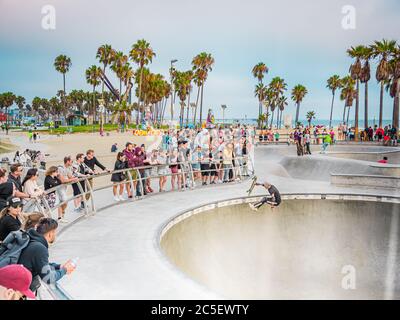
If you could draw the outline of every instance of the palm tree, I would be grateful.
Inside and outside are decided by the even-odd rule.
[[[309,111],[308,113],[307,111],[306,118],[309,124],[309,128],[311,128],[311,123],[314,118],[315,120],[315,115],[316,115],[314,111]]]
[[[65,108],[65,95],[66,91],[65,78],[66,73],[68,72],[72,64],[71,61],[71,59],[65,55],[60,55],[58,56],[57,56],[54,62],[54,66],[56,70],[56,71],[60,72],[63,76],[63,89],[64,95],[62,100]]]
[[[278,110],[277,124],[277,128],[280,129],[281,127],[282,115],[285,108],[288,104],[287,99],[287,97],[283,96],[278,99],[277,105],[279,109]]]
[[[373,51],[371,47],[368,47],[364,46],[362,52],[362,59],[364,60],[364,64],[362,68],[360,80],[362,81],[360,82],[365,84],[365,99],[364,120],[364,128],[368,128],[369,126],[368,104],[369,102],[368,87],[368,83],[371,78],[371,71],[370,64],[369,62],[372,57],[372,55]]]
[[[117,53],[116,51],[113,57],[113,63],[111,66],[112,71],[114,71],[117,76],[119,80],[119,95],[120,101],[122,98],[122,85],[123,79],[122,81],[123,73],[123,69],[126,64],[127,64],[128,60],[128,56],[125,55],[122,51],[118,51]]]
[[[271,102],[270,108],[271,108],[272,115],[270,125],[271,129],[273,123],[275,111],[278,106],[278,103],[280,98],[284,93],[287,89],[287,85],[285,82],[285,80],[279,77],[274,77],[269,85],[269,87],[270,91],[268,95]]]
[[[204,52],[202,52],[193,58],[192,62],[193,68],[194,73],[195,71],[197,85],[198,84],[201,88],[200,113],[199,118],[200,122],[200,126],[202,123],[203,98],[204,89],[204,85],[210,71],[212,71],[212,67],[215,62],[215,61],[211,54]],[[196,104],[196,108],[197,110],[197,106]]]
[[[138,69],[140,69],[140,75],[139,88],[138,103],[140,107],[140,102],[142,98],[142,90],[143,70],[144,66],[145,66],[152,62],[153,59],[156,55],[150,45],[146,40],[142,39],[143,40],[139,40],[133,45],[129,55],[133,62],[134,62],[138,65]]]
[[[100,46],[97,51],[96,58],[100,60],[98,61],[103,64],[103,73],[105,74],[107,66],[112,64],[113,63],[116,52],[114,49],[112,49],[111,45],[105,44],[101,46]],[[104,92],[104,83],[102,83],[102,96]]]
[[[14,101],[18,107],[19,108],[20,120],[22,120],[23,113],[24,107],[26,102],[24,97],[20,96],[16,96],[15,101]]]
[[[268,118],[268,114],[260,114],[258,118],[259,126],[260,129],[263,129],[264,125],[264,122],[266,122]]]
[[[96,100],[95,90],[96,86],[100,84],[101,68],[95,65],[93,65],[87,69],[85,73],[86,75],[86,79],[87,83],[93,86],[93,103],[92,108],[93,114],[93,125],[95,121],[96,103],[95,98]]]
[[[392,127],[399,129],[399,121],[400,87],[400,45],[393,53],[392,59],[389,62],[390,78],[387,84],[386,88],[389,92],[391,97],[394,99],[393,104],[393,108]]]
[[[268,71],[269,71],[267,66],[262,62],[259,63],[253,67],[252,72],[253,76],[258,79],[259,83],[260,84],[264,83],[263,82],[264,75],[268,73]],[[259,101],[259,115],[263,114],[262,113],[262,101]]]
[[[362,74],[362,69],[361,58],[363,57],[364,53],[364,47],[362,46],[355,46],[357,47],[352,47],[346,51],[351,58],[355,58],[356,60],[354,64],[352,64],[349,71],[351,76],[356,82],[356,97],[355,120],[355,141],[358,141],[359,123],[359,85]]]
[[[300,105],[304,98],[308,93],[306,87],[300,84],[298,85],[296,85],[292,90],[292,100],[295,101],[295,102],[297,106],[296,112],[296,116],[295,123],[297,124],[299,119],[299,115]]]
[[[341,95],[340,99],[345,101],[343,116],[343,122],[347,124],[348,126],[349,118],[349,114],[350,108],[353,104],[354,98],[355,98],[357,93],[355,87],[355,80],[350,76],[346,76],[346,77],[342,79],[342,88]],[[346,118],[346,108],[348,108],[347,117],[347,121]]]
[[[341,79],[339,75],[334,75],[327,80],[327,88],[329,88],[331,90],[332,94],[332,100],[330,116],[329,128],[333,127],[332,126],[332,122],[334,103],[336,90],[341,88],[342,86]]]
[[[1,95],[0,100],[1,101],[0,104],[2,108],[5,108],[6,120],[6,128],[8,128],[8,108],[14,104],[16,97],[12,92],[6,92]],[[8,129],[6,132],[7,132],[8,135]]]
[[[390,75],[389,68],[388,59],[391,53],[395,50],[396,46],[396,41],[393,40],[389,41],[385,39],[381,41],[375,41],[374,45],[371,46],[372,50],[372,58],[379,58],[380,60],[376,73],[376,77],[377,81],[381,83],[380,100],[379,123],[379,127],[383,127],[383,99],[385,82],[389,80]]]
[[[254,93],[255,95],[255,97],[257,97],[259,101],[259,103],[262,107],[263,102],[266,100],[267,96],[267,87],[264,86],[264,84],[260,83],[256,85]],[[261,113],[260,112],[259,117],[263,114]],[[259,125],[260,127],[260,123],[259,121]]]

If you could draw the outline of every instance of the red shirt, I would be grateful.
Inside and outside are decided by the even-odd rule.
[[[388,160],[383,160],[383,159],[379,161],[378,162],[378,163],[385,164],[389,163],[386,161]]]

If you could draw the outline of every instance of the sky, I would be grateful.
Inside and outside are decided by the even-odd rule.
[[[155,0],[149,1],[120,0],[0,0],[0,93],[10,91],[23,96],[30,102],[36,96],[51,98],[62,88],[62,77],[53,67],[55,56],[65,54],[71,58],[72,66],[67,75],[66,90],[78,89],[91,90],[85,79],[85,69],[96,63],[96,51],[101,44],[110,44],[114,48],[128,53],[133,43],[144,38],[149,42],[157,55],[150,67],[151,71],[163,74],[169,80],[170,59],[177,59],[176,68],[180,70],[190,70],[192,58],[202,51],[210,52],[216,61],[204,88],[204,109],[212,108],[216,117],[221,118],[221,104],[227,105],[226,118],[256,118],[258,113],[258,102],[254,95],[254,88],[257,82],[251,74],[252,67],[259,62],[264,62],[270,69],[264,80],[268,84],[275,75],[284,78],[288,85],[287,96],[297,83],[306,86],[309,92],[301,105],[300,118],[304,119],[307,111],[314,110],[318,119],[329,119],[332,94],[326,87],[326,80],[335,73],[345,77],[352,61],[346,54],[348,47],[361,44],[368,45],[384,38],[400,41],[400,0],[394,0],[229,0]],[[370,85],[370,118],[378,118],[379,98],[379,88],[374,77],[376,65],[373,61]],[[41,8],[49,4],[55,8],[55,29],[47,30],[42,27],[43,14]],[[343,20],[348,15],[342,11],[345,6],[352,6],[355,11],[355,27],[350,29],[343,28]],[[384,119],[390,119],[392,114],[392,99],[385,93]],[[333,118],[340,119],[343,111],[343,102],[336,100]],[[285,113],[295,115],[295,104],[291,99]],[[360,112],[364,112],[364,91],[362,86]],[[114,86],[118,86],[115,76],[110,76]],[[194,100],[197,90],[194,89],[192,95]]]

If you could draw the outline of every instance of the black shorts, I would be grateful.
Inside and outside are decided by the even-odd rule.
[[[210,174],[210,165],[208,164],[201,164],[201,172],[202,176],[209,176]]]
[[[76,196],[80,195],[81,193],[80,189],[79,188],[78,183],[74,183],[72,186],[73,190],[73,195]],[[85,183],[84,181],[80,181],[82,182],[78,182],[81,184],[83,191],[85,191]]]
[[[213,171],[210,171],[210,175],[212,176],[216,176],[217,175],[216,166],[215,164],[211,164],[210,166],[210,170],[211,170]]]

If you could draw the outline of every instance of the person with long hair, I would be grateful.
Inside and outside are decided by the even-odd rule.
[[[54,188],[62,184],[58,176],[58,168],[54,166],[52,166],[47,170],[44,185],[44,189],[47,190]],[[45,197],[50,208],[51,209],[55,208],[57,198],[56,194],[56,190],[54,190],[48,193],[47,193]],[[63,212],[60,206],[58,209],[58,221],[64,223],[68,222],[68,221],[64,219]]]
[[[39,176],[38,171],[38,169],[34,168],[28,170],[26,175],[22,183],[23,188],[24,192],[30,196],[30,198],[37,198],[41,196],[44,192],[38,185],[37,182]],[[26,201],[24,205],[25,212],[31,212],[34,208],[36,203],[31,201]]]
[[[120,182],[122,182],[126,180],[126,176],[124,172],[116,172],[118,173],[113,173],[111,177],[111,181],[114,182],[113,186],[113,190],[114,200],[118,202],[118,201],[122,201],[125,199],[123,198],[124,184]],[[121,170],[125,169],[127,167],[126,164],[126,158],[123,152],[118,152],[116,161],[114,165],[114,171]],[[119,193],[117,192],[118,186],[119,183]]]
[[[21,199],[16,197],[11,196],[7,200],[6,206],[0,213],[0,242],[4,240],[10,233],[10,232],[17,231],[21,228],[22,222],[21,224],[22,209],[23,205]]]

